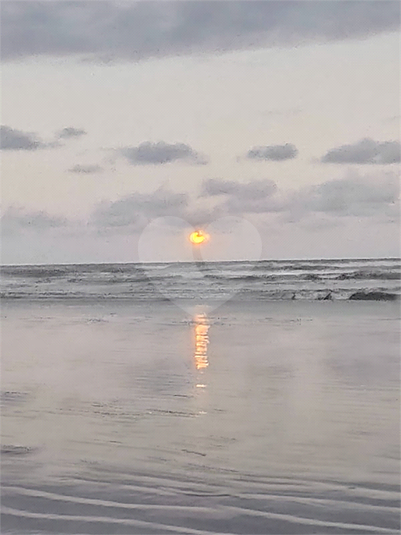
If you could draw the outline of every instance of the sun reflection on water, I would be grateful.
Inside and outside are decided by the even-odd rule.
[[[195,350],[194,354],[195,366],[197,370],[202,370],[208,367],[209,364],[208,359],[207,350],[209,342],[208,332],[209,328],[209,325],[207,317],[205,314],[199,314],[194,317],[195,325]]]

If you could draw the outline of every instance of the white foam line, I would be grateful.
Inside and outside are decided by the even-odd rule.
[[[214,482],[207,483],[197,482],[196,481],[169,479],[165,477],[141,476],[135,476],[134,482],[138,483],[144,480],[145,486],[131,484],[131,480],[128,476],[124,479],[122,476],[118,481],[105,481],[101,482],[95,479],[76,477],[75,476],[74,481],[90,482],[95,484],[99,483],[116,486],[122,486],[125,488],[131,488],[156,489],[156,487],[163,487],[163,493],[171,493],[191,491],[208,492],[212,489],[216,492],[221,492],[227,494],[227,488],[220,485]],[[150,487],[145,485],[153,485]]]
[[[35,497],[42,497],[59,501],[67,501],[77,503],[82,503],[92,505],[100,505],[106,507],[115,507],[133,509],[155,509],[199,511],[210,511],[210,508],[193,506],[158,505],[140,504],[130,504],[92,498],[77,497],[68,495],[54,493],[21,487],[3,485],[3,489],[6,489],[16,493],[28,495]],[[351,508],[356,506],[365,509],[394,512],[399,513],[398,507],[367,504],[353,501],[335,500],[320,498],[285,495],[257,494],[245,494],[241,493],[234,496],[240,498],[247,499],[282,501],[290,501],[299,503],[310,504],[339,505]],[[216,495],[226,497],[227,494]],[[174,495],[174,493],[165,493],[169,495]],[[137,490],[143,490],[140,486]]]
[[[88,478],[81,478],[75,477],[74,481],[83,482],[87,485],[102,486],[110,487],[111,484],[114,489],[133,490],[148,494],[155,494],[172,496],[176,495],[175,489],[169,490],[162,489],[158,489],[154,487],[150,487],[139,485],[135,485],[127,483],[101,481],[86,479]],[[5,488],[4,484],[2,487]]]
[[[312,503],[330,505],[332,506],[337,504],[351,508],[355,506],[367,509],[383,511],[392,511],[397,513],[401,512],[399,507],[371,504],[356,501],[319,498],[311,497],[293,496],[286,494],[281,495],[261,494],[242,494],[242,493],[235,496],[240,498],[247,499],[282,501],[284,500],[297,502],[299,503],[314,504]]]
[[[224,487],[219,483],[215,481],[205,482],[199,479],[197,481],[168,477],[164,475],[158,476],[135,474],[133,476],[136,481],[146,481],[155,486],[160,485],[176,490],[185,491],[190,486],[191,490],[198,489],[208,491],[211,487],[218,491],[227,493],[227,487]],[[300,480],[292,483],[291,480],[280,482],[246,480],[233,478],[229,480],[232,487],[243,487],[244,485],[256,487],[259,486],[262,490],[271,489],[282,490],[284,486],[288,489],[292,488],[299,490],[305,487],[309,488],[316,482],[307,480],[308,481]],[[213,469],[209,471],[218,476],[230,474],[231,470],[217,470]],[[130,478],[124,474],[119,474],[120,477],[125,476],[127,483],[123,483],[121,479],[120,484],[129,484]],[[202,465],[195,464],[196,469],[203,468]],[[85,481],[89,479],[82,478],[75,478]],[[327,482],[322,484],[327,486]],[[177,476],[182,475],[178,472]]]
[[[391,499],[399,499],[399,492],[394,490],[373,489],[361,486],[355,486],[354,488],[350,488],[344,485],[332,484],[318,481],[316,482],[310,482],[314,485],[326,490],[339,490],[345,493],[347,493],[350,498],[357,498],[361,497],[373,498],[382,500]],[[290,490],[297,491],[316,492],[312,485],[305,485],[304,490],[299,486],[289,484],[284,487],[283,485],[254,483],[250,482],[248,488],[258,489],[261,494],[271,491],[275,491]],[[232,488],[236,488],[240,489],[242,485],[238,484],[236,485],[232,485]]]
[[[99,522],[111,524],[121,524],[131,526],[137,526],[163,530],[164,531],[170,531],[176,533],[184,533],[192,535],[210,535],[212,532],[188,528],[166,524],[129,519],[109,518],[101,516],[90,516],[68,515],[63,515],[47,513],[37,513],[14,509],[7,507],[1,507],[2,514],[7,514],[15,516],[30,518],[37,518],[51,520],[73,521],[86,522]],[[235,535],[230,533],[218,533],[214,532],[213,535]]]
[[[192,488],[195,486],[203,488],[209,488],[212,486],[219,486],[213,482],[209,483],[205,483],[201,481],[185,480],[181,480],[177,478],[172,477],[160,476],[153,476],[138,474],[127,475],[125,474],[112,472],[111,470],[109,471],[104,471],[106,474],[109,473],[120,478],[119,483],[127,484],[123,482],[125,479],[129,485],[133,478],[136,481],[144,481],[149,482],[153,485],[164,485],[173,488],[181,488],[182,485],[186,486],[190,484]],[[84,478],[76,478],[77,480],[88,481],[88,479]],[[90,479],[90,481],[98,481],[96,480]]]
[[[58,501],[63,501],[93,505],[99,505],[105,507],[114,507],[126,509],[163,510],[200,511],[208,512],[213,511],[211,508],[191,506],[152,505],[146,504],[122,504],[119,502],[108,501],[97,499],[85,498],[62,495],[41,491],[10,486],[5,488],[16,492],[37,497],[42,497]],[[325,521],[278,513],[267,512],[227,505],[224,505],[213,510],[227,511],[246,514],[252,516],[262,516],[266,518],[276,519],[296,523],[316,526],[335,527],[347,529],[361,530],[386,533],[393,533],[394,530],[387,528],[358,524],[353,524],[337,522]],[[40,515],[43,513],[30,513],[22,512],[28,514]],[[195,530],[194,533],[206,533],[206,532]],[[11,510],[9,507],[2,510]],[[64,515],[54,515],[58,517]],[[99,517],[104,519],[106,517]]]
[[[210,508],[199,506],[160,505],[148,504],[131,504],[99,499],[79,497],[54,493],[32,489],[11,486],[7,487],[3,487],[3,489],[11,490],[19,494],[23,494],[39,498],[41,497],[56,501],[60,501],[92,505],[98,505],[104,507],[114,507],[126,509],[145,510],[198,511],[211,512]]]
[[[225,509],[231,510],[234,512],[249,514],[251,516],[261,516],[268,518],[283,520],[293,523],[303,524],[317,526],[332,527],[348,529],[369,531],[377,533],[377,532],[388,533],[395,533],[392,529],[373,526],[359,524],[325,521],[290,515],[279,513],[266,512],[231,506],[225,506]]]
[[[285,487],[287,489],[302,490],[305,488],[308,490],[317,486],[327,488],[331,490],[336,489],[348,491],[351,483],[340,483],[332,481],[323,481],[307,478],[303,479],[299,478],[295,479],[289,477],[284,479],[279,477],[268,479],[263,478],[253,480],[251,475],[249,480],[239,479],[234,477],[229,480],[232,487],[242,487],[245,483],[248,487],[260,487],[262,491],[271,490],[281,490]],[[195,485],[206,490],[213,486],[221,492],[227,492],[227,488],[214,481],[206,483],[200,480],[188,482],[189,481],[171,478],[164,475],[158,476],[135,474],[135,479],[139,480],[150,480],[150,482],[165,485],[172,488],[183,490],[182,485],[191,484],[192,488]],[[360,494],[363,496],[370,496],[380,494],[380,498],[398,499],[399,494],[398,491],[379,489],[373,489],[356,484],[352,491],[353,495]],[[231,474],[231,470],[212,469],[210,472],[220,474],[227,472]]]

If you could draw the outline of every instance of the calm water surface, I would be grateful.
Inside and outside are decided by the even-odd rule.
[[[400,523],[400,499],[399,304],[378,302],[230,301],[216,310],[196,306],[190,316],[172,303],[100,301],[82,302],[12,300],[4,302],[2,312],[2,533],[189,533],[276,534],[293,533],[399,533]]]

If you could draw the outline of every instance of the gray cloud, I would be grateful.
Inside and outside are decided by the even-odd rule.
[[[29,132],[25,132],[3,125],[0,128],[0,150],[23,150],[32,151],[49,147],[49,145],[43,142],[35,133]]]
[[[65,128],[55,134],[55,140],[50,142],[44,142],[35,132],[26,132],[12,128],[3,124],[0,128],[0,150],[13,150],[18,151],[20,150],[33,151],[41,149],[57,148],[63,145],[57,140],[64,139],[71,139],[79,137],[86,134],[84,130],[71,127]]]
[[[149,142],[145,142],[136,147],[122,147],[118,152],[133,165],[164,164],[180,160],[195,164],[207,164],[205,157],[195,151],[188,145],[182,143],[172,144],[168,144],[164,142],[153,143]]]
[[[67,139],[80,137],[87,134],[85,130],[72,127],[66,127],[57,133],[57,137],[60,139]]]
[[[153,193],[149,194],[135,193],[129,196],[114,202],[104,202],[97,206],[92,215],[90,223],[98,228],[113,227],[125,227],[130,226],[137,228],[144,226],[149,219],[166,216],[173,216],[185,218],[189,200],[187,195],[182,193],[174,193],[164,188],[160,188]]]
[[[1,49],[3,59],[11,60],[29,56],[50,55],[54,56],[85,55],[112,61],[118,59],[141,60],[149,57],[213,51],[218,52],[235,49],[298,45],[310,42],[322,42],[366,37],[384,32],[395,31],[399,28],[400,14],[398,2],[385,0],[364,2],[348,0],[340,2],[336,0],[302,2],[296,1],[215,1],[123,2],[93,1],[64,2],[26,1],[2,0],[2,16]]]
[[[395,174],[390,174],[380,177],[352,175],[339,180],[331,180],[315,186],[300,189],[288,197],[284,209],[296,218],[300,218],[309,213],[323,213],[335,216],[349,216],[368,217],[378,215],[395,215],[399,208],[399,177]]]
[[[246,200],[257,200],[262,198],[269,197],[275,193],[277,189],[276,184],[270,180],[257,180],[247,183],[239,183],[234,181],[219,179],[209,179],[204,181],[203,182],[201,188],[201,197],[214,196],[219,196],[221,195],[235,197]]]
[[[83,165],[77,164],[68,170],[70,173],[83,174],[91,174],[100,173],[104,171],[104,169],[100,166],[95,164],[93,165]]]
[[[259,213],[276,212],[282,210],[281,205],[278,197],[276,197],[277,191],[277,185],[272,181],[267,179],[263,180],[257,180],[247,183],[240,183],[233,181],[218,179],[210,179],[203,181],[200,197],[219,197],[219,204],[215,207],[215,211],[222,215],[241,215],[247,213]]]
[[[298,152],[297,148],[292,144],[287,143],[283,145],[259,146],[255,147],[248,151],[246,157],[249,159],[265,161],[284,161],[289,159],[293,159],[297,156]]]
[[[385,206],[395,204],[399,196],[399,183],[395,176],[383,178],[378,180],[370,178],[356,176],[339,180],[328,181],[311,191],[311,206],[315,211],[319,211],[339,213],[350,215],[370,215]]]
[[[1,218],[1,229],[3,234],[11,234],[19,232],[23,230],[29,230],[41,232],[56,228],[67,226],[67,220],[61,217],[49,215],[46,211],[28,211],[18,207],[9,207]]]
[[[398,141],[377,142],[369,138],[365,138],[354,144],[350,145],[345,145],[329,150],[321,159],[321,163],[348,164],[381,164],[381,165],[397,163],[401,161],[401,147]]]
[[[353,175],[337,180],[330,180],[314,186],[302,187],[290,193],[281,193],[271,180],[260,180],[242,184],[232,181],[216,179],[203,181],[201,196],[196,200],[191,200],[186,193],[177,193],[162,187],[149,194],[135,193],[113,202],[102,202],[96,206],[87,225],[79,222],[79,233],[95,229],[99,232],[136,232],[142,230],[152,220],[161,217],[172,216],[180,218],[195,226],[207,224],[217,219],[228,215],[239,216],[262,216],[270,214],[280,215],[284,222],[304,222],[312,224],[323,221],[325,226],[338,223],[343,217],[362,217],[375,218],[383,222],[394,222],[400,219],[400,205],[399,196],[400,190],[399,177],[394,173],[388,173],[381,177]],[[17,207],[10,207],[1,218],[2,235],[19,233],[29,230],[41,233],[56,229],[74,230],[77,224],[64,218],[51,215],[44,211],[31,211]],[[217,204],[211,206],[211,199],[217,200]],[[202,206],[201,200],[208,201],[206,206]]]
[[[331,216],[355,216],[362,217],[366,216],[385,215],[396,217],[399,212],[399,178],[395,173],[379,177],[353,175],[340,179],[327,181],[315,186],[300,188],[289,194],[282,194],[277,188],[274,182],[267,180],[254,181],[246,184],[215,179],[204,181],[201,190],[201,196],[218,197],[219,203],[215,208],[219,213],[232,215],[282,213],[289,220],[299,220],[313,213],[321,213]]]
[[[135,231],[143,229],[148,222],[159,217],[174,216],[182,219],[195,226],[209,223],[221,217],[229,215],[237,216],[279,214],[285,222],[295,222],[308,220],[312,217],[325,217],[325,225],[345,216],[356,217],[383,217],[393,221],[399,216],[399,186],[398,177],[394,174],[388,174],[382,177],[352,175],[338,180],[332,180],[310,187],[302,187],[290,193],[281,193],[274,182],[268,179],[242,183],[234,181],[218,179],[211,179],[203,181],[199,198],[192,201],[187,194],[173,192],[162,187],[150,194],[135,193],[114,202],[104,202],[97,206],[92,215],[90,225],[100,230]],[[213,206],[211,200],[218,201]]]
[[[191,225],[197,226],[209,223],[227,214],[226,209],[221,206],[213,207],[205,207],[192,203],[190,197],[184,193],[176,193],[166,188],[162,187],[149,194],[136,193],[113,202],[104,202],[99,204],[93,212],[89,222],[90,226],[95,227],[100,230],[129,231],[136,231],[141,230],[151,221],[158,218],[172,216],[176,218],[180,218]]]

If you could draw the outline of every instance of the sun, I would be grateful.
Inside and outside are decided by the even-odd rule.
[[[209,238],[207,234],[200,230],[199,230],[192,232],[189,236],[189,240],[190,240],[192,244],[198,245],[203,243],[207,241]]]

